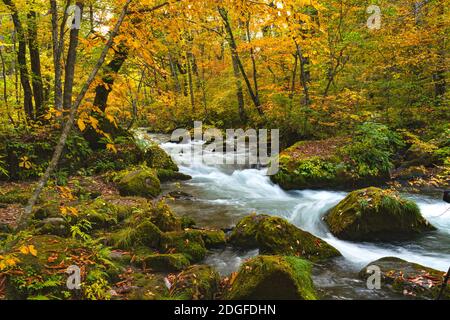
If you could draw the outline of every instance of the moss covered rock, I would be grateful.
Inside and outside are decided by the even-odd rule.
[[[67,204],[68,207],[72,207],[76,210],[76,214],[70,215],[70,221],[72,225],[82,220],[90,221],[90,230],[107,229],[113,228],[125,219],[130,216],[135,212],[141,210],[148,210],[150,206],[146,199],[134,197],[120,197],[112,196],[110,197],[99,197],[94,200],[82,201]],[[61,208],[61,204],[55,201],[50,201],[35,208],[33,215],[34,219],[38,220],[37,223],[40,224],[42,220],[50,219],[67,218],[67,215],[62,214]]]
[[[181,173],[180,172],[166,169],[157,169],[157,175],[160,181],[164,183],[164,182],[175,181],[185,181],[190,180],[193,178],[191,176]]]
[[[155,170],[145,167],[141,167],[128,171],[122,172],[118,174],[119,179],[117,184],[120,194],[124,196],[137,196],[150,197],[150,198],[158,196],[161,192],[160,182],[156,174]]]
[[[180,218],[175,215],[171,209],[166,203],[161,201],[156,204],[150,211],[150,218],[153,223],[163,232],[176,231],[182,231],[182,222]]]
[[[422,216],[418,207],[414,202],[404,199],[394,192],[371,187],[372,188],[363,189],[352,192],[346,198],[330,211],[325,220],[329,227],[331,232],[338,238],[348,240],[363,241],[400,239],[418,234],[435,229]]]
[[[148,146],[144,156],[147,166],[156,169],[163,169],[172,171],[176,172],[180,171],[178,167],[169,155],[160,147],[156,144],[153,143]]]
[[[230,235],[229,242],[233,245],[239,248],[250,249],[258,248],[262,254],[289,255],[303,257],[312,261],[338,256],[340,255],[339,251],[324,241],[303,230],[299,229],[282,218],[265,215],[258,215],[254,214],[244,218],[237,225]]]
[[[393,291],[406,296],[410,296],[427,299],[435,299],[439,296],[445,276],[445,273],[434,269],[393,257],[386,257],[373,262],[364,268],[360,273],[360,277],[365,280],[375,273],[373,267],[377,267],[381,270],[382,287],[386,287]],[[441,299],[450,300],[450,282],[442,294]]]
[[[191,265],[189,261],[184,254],[175,253],[177,254],[150,254],[142,256],[137,257],[136,261],[140,262],[142,266],[145,266],[145,268],[149,268],[154,271],[172,272],[176,271],[180,271],[185,269]]]
[[[312,189],[332,187],[343,187],[353,183],[353,179],[351,175],[347,170],[344,161],[340,155],[340,149],[348,143],[350,139],[342,138],[332,138],[332,139],[317,141],[301,141],[282,152],[279,157],[279,170],[275,175],[271,176],[272,181],[278,184],[283,188],[288,190],[295,189]]]
[[[203,240],[205,244],[206,248],[210,249],[219,248],[226,246],[226,237],[225,233],[221,230],[201,230],[200,233]]]
[[[160,243],[159,248],[163,251],[169,253],[181,253],[185,255],[192,263],[197,262],[202,260],[205,256],[207,252],[204,241],[201,234],[195,231],[187,230],[188,231],[176,232],[167,232],[162,234]]]
[[[189,268],[178,275],[175,280],[170,291],[171,291],[171,297],[175,299],[186,300],[213,300],[219,288],[220,282],[220,274],[210,266],[204,265],[197,265]]]
[[[112,245],[117,248],[124,249],[130,249],[130,248],[142,245],[154,248],[158,247],[163,234],[161,230],[147,218],[137,223],[123,227],[109,236],[108,242]]]
[[[259,256],[247,262],[240,269],[228,292],[225,293],[225,298],[231,300],[315,300],[317,299],[311,276],[311,265],[308,261],[292,256]]]

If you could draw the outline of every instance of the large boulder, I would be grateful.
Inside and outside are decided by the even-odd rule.
[[[375,267],[379,268],[381,277],[381,287],[386,287],[393,291],[403,295],[427,299],[435,299],[439,296],[445,276],[445,273],[434,269],[393,257],[386,257],[373,262],[364,268],[360,273],[360,277],[367,281],[376,271]],[[441,299],[450,300],[450,282],[443,292]]]
[[[214,299],[220,285],[220,274],[210,266],[204,265],[197,265],[189,268],[178,275],[175,280],[170,290],[172,299],[187,300],[210,300]]]
[[[340,239],[358,241],[371,241],[382,240],[403,239],[428,231],[436,229],[423,218],[417,205],[412,201],[403,198],[393,191],[380,189],[371,187],[372,188],[363,189],[352,192],[341,202],[329,212],[325,219],[326,222],[333,234]]]
[[[386,125],[370,122],[366,122],[357,128],[351,137],[338,137],[317,141],[301,141],[281,153],[279,159],[279,171],[272,177],[272,181],[287,189],[313,189],[324,188],[345,189],[380,184],[390,178],[390,172],[395,166],[394,160],[398,152],[404,145],[400,135],[392,131]]]
[[[232,278],[231,288],[225,294],[225,298],[231,300],[315,300],[317,299],[311,276],[311,264],[307,261],[296,257],[288,256],[259,256],[247,262],[242,266],[234,279]]]
[[[347,185],[352,184],[353,180],[351,174],[347,172],[345,164],[339,153],[340,149],[348,143],[350,139],[344,138],[331,138],[331,139],[316,141],[301,141],[282,152],[279,157],[279,170],[275,175],[271,176],[271,180],[287,190],[296,189],[314,189],[332,187],[343,187]]]
[[[136,168],[130,171],[126,171],[120,172],[117,176],[118,181],[117,186],[121,195],[126,196],[141,196],[151,198],[158,196],[161,192],[160,182],[155,171],[147,167],[143,166],[143,167]]]
[[[264,215],[258,215],[254,214],[246,217],[240,221],[230,235],[229,242],[236,247],[246,249],[253,249],[258,248],[262,254],[287,255],[297,256],[314,261],[334,257],[340,255],[339,251],[324,241],[318,238],[313,235],[298,228],[281,218]]]

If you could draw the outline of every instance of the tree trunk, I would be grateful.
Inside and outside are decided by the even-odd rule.
[[[69,40],[69,45],[68,52],[65,69],[65,76],[63,98],[63,110],[69,110],[71,109],[73,90],[75,72],[76,62],[77,49],[79,40],[78,39],[79,33],[79,29],[74,27],[75,28],[71,28]],[[83,9],[83,2],[76,2],[76,4],[80,9],[82,15]]]
[[[62,92],[62,70],[61,65],[62,43],[64,38],[63,34],[64,28],[67,18],[67,12],[68,5],[66,5],[63,17],[63,21],[61,23],[61,33],[58,32],[58,13],[57,4],[56,0],[50,0],[50,9],[52,17],[51,19],[52,25],[52,37],[53,55],[54,71],[55,75],[54,84],[54,105],[57,110],[61,110],[62,108],[63,93]],[[70,2],[67,3],[70,4]]]
[[[232,62],[234,74],[236,85],[236,92],[238,104],[239,115],[242,122],[242,123],[246,123],[247,119],[244,107],[245,106],[244,99],[242,82],[240,78],[240,73],[238,63],[234,54],[232,50],[231,49],[232,55]]]
[[[15,126],[15,122],[14,119],[13,119],[9,109],[8,99],[7,88],[7,76],[5,62],[3,55],[2,49],[0,47],[0,57],[2,69],[3,87],[3,98],[5,105],[7,115],[12,125]]]
[[[444,33],[445,28],[444,24],[445,14],[445,8],[444,1],[440,0],[438,5],[439,10],[438,23],[439,30],[443,30],[441,35],[439,33],[439,40],[437,54],[437,60],[436,71],[433,75],[434,84],[435,90],[435,98],[438,104],[442,103],[444,97],[446,93],[446,75],[447,71],[446,55],[447,55],[445,39],[446,37]]]
[[[128,49],[124,44],[119,44],[112,59],[103,69],[104,74],[103,74],[101,83],[97,85],[95,92],[95,96],[93,104],[96,107],[103,113],[105,112],[107,105],[108,98],[114,84],[115,77],[128,57]],[[98,141],[102,138],[93,128],[89,128],[84,131],[83,135],[93,149],[98,149],[101,145]],[[110,133],[114,130],[107,120],[104,119],[103,114],[96,114],[100,119],[100,125],[103,132]]]
[[[187,71],[188,77],[189,91],[190,97],[191,107],[193,114],[195,111],[195,102],[194,91],[192,69],[192,53],[187,53],[186,59],[187,61]]]
[[[30,83],[28,70],[27,66],[26,49],[26,40],[24,30],[21,22],[19,18],[18,10],[12,0],[3,0],[4,4],[9,7],[12,13],[11,14],[16,33],[17,35],[18,43],[17,60],[20,73],[20,80],[23,88],[24,94],[23,100],[24,106],[24,111],[26,116],[28,120],[34,119],[34,115],[32,97],[33,97]]]
[[[305,106],[309,106],[311,101],[310,100],[307,71],[306,73],[306,71],[307,59],[303,57],[303,55],[300,47],[296,41],[295,44],[297,49],[297,53],[299,57],[300,63],[300,81],[303,88],[305,98],[304,102]]]
[[[35,106],[36,118],[42,118],[45,113],[44,106],[44,98],[43,83],[41,71],[41,66],[39,46],[37,36],[37,29],[36,12],[31,10],[28,16],[28,40],[30,56],[31,70],[33,91]]]
[[[250,23],[250,18],[246,21],[246,26],[247,40],[250,46],[250,55],[252,63],[254,87],[255,95],[258,101],[259,101],[259,91],[257,73],[256,62],[254,49],[251,43]]]

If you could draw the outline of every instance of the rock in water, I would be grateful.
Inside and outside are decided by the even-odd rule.
[[[244,264],[233,281],[229,290],[225,295],[225,299],[234,300],[314,300],[317,299],[311,276],[311,263],[305,260],[296,257],[270,256],[259,256]]]
[[[254,214],[244,218],[237,225],[230,235],[230,243],[239,248],[250,249],[254,249],[258,248],[262,254],[287,255],[298,256],[313,261],[338,256],[340,255],[339,251],[324,241],[303,230],[299,229],[282,218],[265,215],[258,215]]]
[[[450,191],[445,191],[444,193],[443,200],[448,203],[450,203]]]
[[[162,169],[169,170],[177,172],[180,170],[173,160],[161,147],[156,144],[152,143],[148,148],[145,153],[144,158],[147,164],[147,166],[156,169]]]
[[[330,211],[325,220],[333,234],[340,239],[358,241],[372,241],[383,240],[404,239],[427,231],[436,230],[422,216],[418,207],[414,202],[403,198],[394,192],[371,187],[372,188],[363,189],[352,192],[346,198]]]
[[[415,263],[408,262],[398,258],[392,257],[386,257],[371,263],[360,272],[360,277],[367,281],[374,273],[374,269],[379,267],[381,274],[381,288],[386,287],[393,291],[404,295],[427,299],[436,299],[441,289],[445,274],[444,272],[425,267]],[[450,287],[448,285],[441,298],[441,299],[450,300]]]

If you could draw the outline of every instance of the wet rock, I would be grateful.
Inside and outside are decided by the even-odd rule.
[[[226,237],[225,233],[221,230],[202,230],[198,232],[200,232],[201,236],[204,241],[206,248],[211,249],[218,248],[222,248],[226,246]]]
[[[152,198],[157,196],[161,193],[161,189],[160,182],[157,176],[155,171],[149,168],[145,167],[139,167],[141,168],[136,168],[130,171],[125,171],[118,174],[119,180],[117,184],[119,191],[122,196],[139,196]]]
[[[311,265],[308,261],[292,256],[259,256],[245,263],[240,269],[231,285],[229,291],[225,293],[225,298],[231,300],[315,300],[317,299],[311,276]]]
[[[324,241],[303,230],[299,229],[282,218],[265,215],[258,215],[254,214],[242,219],[237,225],[230,235],[229,241],[233,246],[244,249],[254,249],[258,248],[262,254],[287,255],[297,256],[314,261],[334,257],[340,255],[339,251]]]
[[[443,201],[444,201],[448,203],[450,203],[450,191],[445,191],[443,197]]]
[[[218,291],[220,283],[220,274],[210,266],[204,265],[197,265],[189,268],[178,275],[173,284],[171,290],[171,297],[175,299],[188,300],[210,300],[214,299],[216,294]]]
[[[185,192],[178,190],[177,191],[173,191],[168,194],[171,197],[178,200],[192,200],[193,198],[193,196]]]
[[[440,293],[444,279],[445,273],[434,269],[393,257],[386,257],[373,262],[364,268],[360,273],[360,277],[365,280],[374,274],[374,267],[380,268],[381,274],[381,286],[403,295],[413,297],[428,299],[436,299]],[[449,283],[441,298],[446,300],[450,300],[450,285]]]
[[[363,241],[387,240],[408,238],[415,235],[428,231],[435,230],[422,216],[418,207],[414,202],[400,197],[397,193],[372,187],[355,191],[349,194],[346,198],[330,211],[325,220],[331,231],[336,237],[346,240]]]

